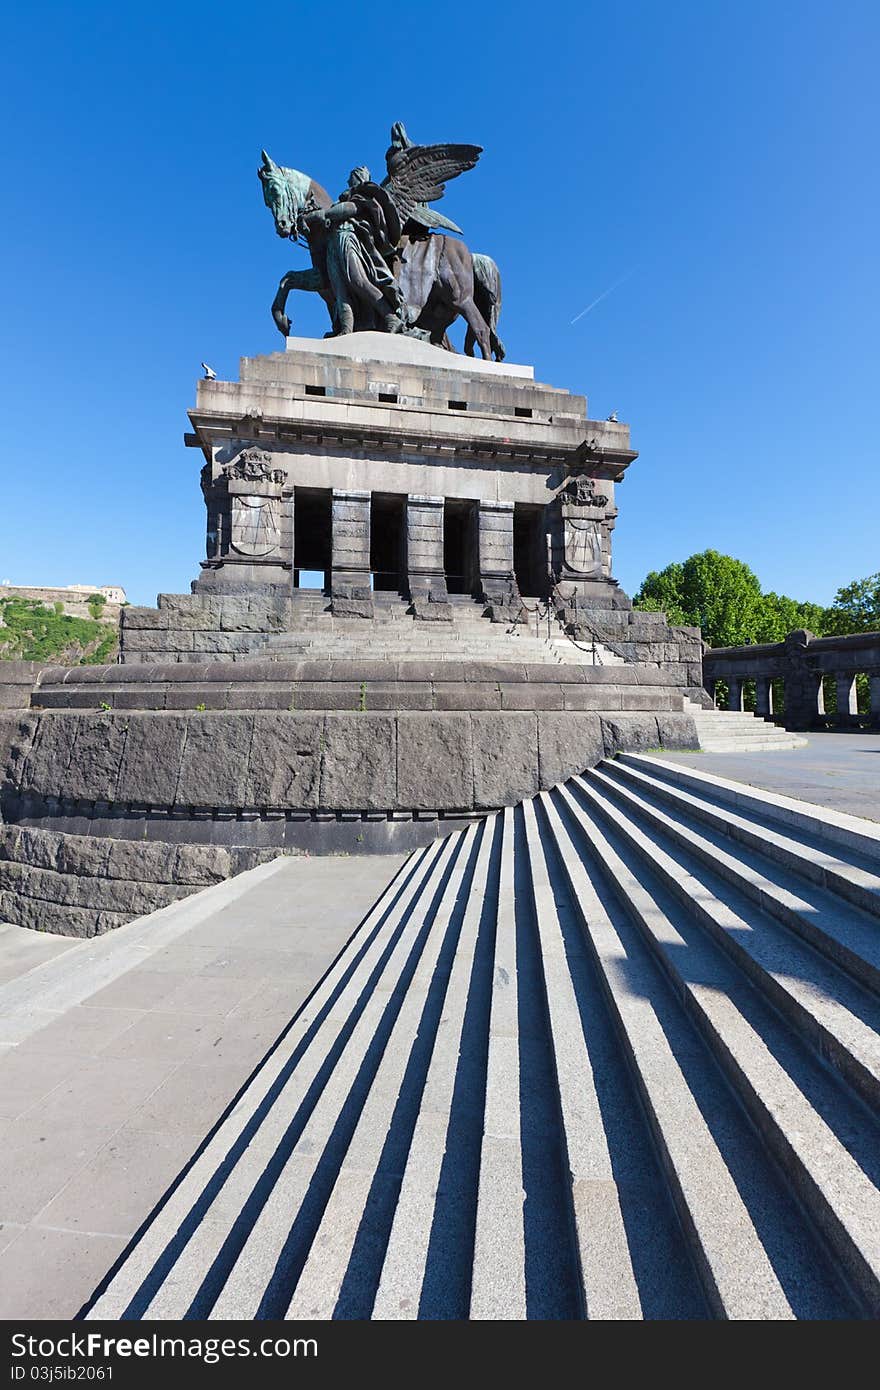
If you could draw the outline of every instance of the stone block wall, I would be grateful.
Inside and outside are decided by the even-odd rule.
[[[208,595],[200,593],[188,595],[159,594],[157,608],[131,606],[123,610],[120,629],[120,661],[126,664],[148,663],[207,662],[218,659],[237,660],[260,648],[268,634],[286,630],[289,620],[289,599],[269,595],[257,596]]]
[[[33,929],[80,937],[98,936],[140,915],[147,914],[275,856],[276,851],[250,848],[228,849],[217,846],[142,842],[60,832],[13,824],[0,825],[0,919]]]
[[[627,596],[620,591],[621,606],[613,609],[594,607],[560,605],[559,612],[568,632],[577,641],[588,647],[593,637],[629,663],[642,663],[662,669],[674,675],[678,686],[686,693],[690,691],[698,698],[703,689],[702,655],[703,645],[700,629],[696,627],[670,625],[663,612],[645,612],[633,609]]]

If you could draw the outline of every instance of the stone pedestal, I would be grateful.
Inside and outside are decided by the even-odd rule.
[[[443,505],[458,517],[468,508],[478,519],[456,576],[474,575],[474,595],[495,603],[516,593],[514,575],[530,559],[516,553],[519,538],[531,550],[538,528],[552,552],[552,579],[586,603],[615,607],[609,540],[615,516],[614,487],[634,457],[626,424],[588,419],[585,398],[534,381],[531,367],[469,359],[412,339],[370,332],[324,341],[289,339],[286,352],[242,360],[239,382],[201,381],[187,443],[204,454],[203,484],[207,508],[207,556],[196,590],[231,594],[289,586],[291,570],[323,568],[331,573],[335,599],[363,607],[370,584],[370,494],[383,499],[377,517],[405,516],[410,591],[420,609],[447,602],[443,546]],[[301,502],[328,534],[323,562],[299,563],[292,519]]]

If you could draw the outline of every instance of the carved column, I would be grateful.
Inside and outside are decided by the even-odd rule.
[[[786,636],[784,646],[784,682],[785,726],[791,730],[807,730],[815,727],[824,712],[824,699],[821,675],[812,668],[809,649],[814,637],[808,630],[796,630]]]
[[[771,719],[773,714],[773,697],[771,681],[769,677],[758,676],[755,683],[756,687],[756,707],[755,712],[757,716],[766,719]]]
[[[519,598],[514,571],[514,542],[513,527],[514,505],[510,502],[481,500],[478,505],[478,556],[480,587],[483,599],[494,608],[510,606],[511,601]]]
[[[732,676],[728,677],[729,697],[729,711],[742,712],[743,708],[743,678]]]
[[[373,608],[370,576],[370,493],[366,491],[350,491],[333,489],[332,496],[331,610],[337,615],[373,618]]]
[[[872,727],[880,727],[880,675],[871,674],[869,677],[869,699],[870,721]]]
[[[408,495],[406,507],[406,568],[407,584],[415,615],[422,619],[452,621],[444,569],[444,501],[442,497],[422,495]]]
[[[857,689],[855,673],[837,672],[834,677],[836,689],[837,723],[843,726],[856,724],[858,715]]]

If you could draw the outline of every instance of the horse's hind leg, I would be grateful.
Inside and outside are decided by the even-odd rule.
[[[468,326],[465,337],[464,346],[464,353],[470,357],[474,357],[474,348],[476,341],[476,336],[472,328]]]
[[[459,312],[465,319],[468,326],[468,336],[472,332],[479,346],[483,359],[487,360],[491,359],[491,350],[489,329],[474,301],[473,297],[468,297],[456,306]],[[468,355],[473,355],[472,346]],[[468,351],[466,336],[465,350]]]
[[[497,335],[494,329],[490,329],[490,340],[493,354],[496,361],[500,362],[504,360],[506,356],[506,350],[503,343]]]

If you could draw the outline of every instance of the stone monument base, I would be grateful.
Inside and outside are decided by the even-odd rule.
[[[622,749],[697,747],[696,729],[682,692],[702,689],[699,634],[669,627],[662,614],[637,614],[610,571],[616,485],[634,457],[626,424],[588,419],[585,398],[534,381],[532,369],[463,358],[414,340],[367,333],[319,343],[292,340],[286,352],[242,360],[239,382],[202,381],[186,444],[201,451],[207,526],[206,558],[190,595],[161,595],[157,607],[123,609],[119,665],[38,670],[25,708],[1,716],[0,916],[49,930],[91,935],[277,853],[385,853],[419,846],[487,813],[526,800]]]

